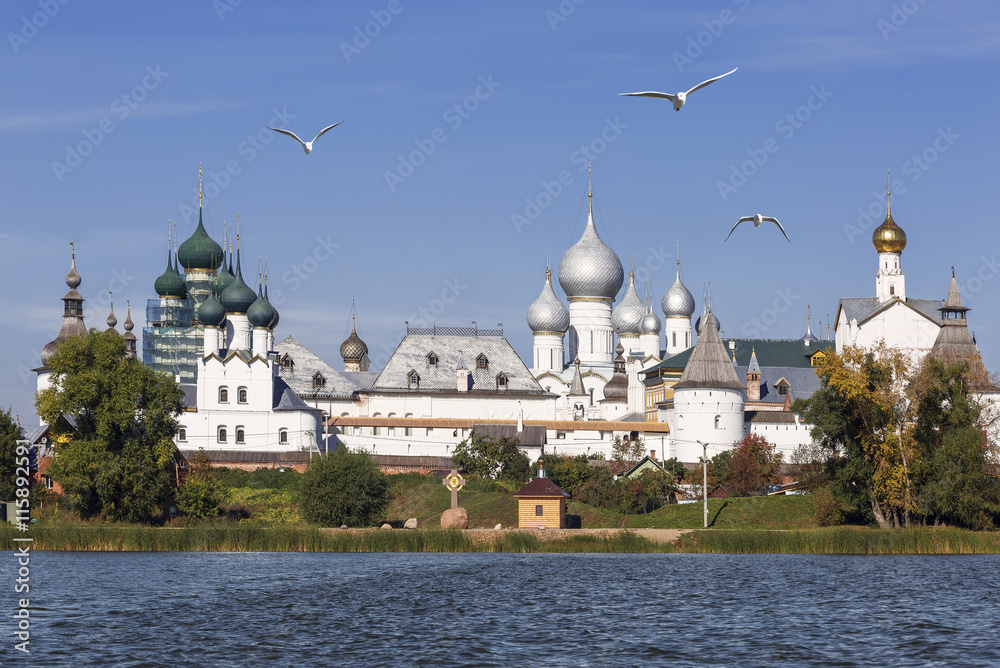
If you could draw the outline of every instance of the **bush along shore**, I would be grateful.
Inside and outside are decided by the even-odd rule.
[[[971,531],[947,528],[918,528],[887,531],[853,527],[782,531],[758,530],[691,530],[672,542],[657,542],[630,530],[544,532],[509,530],[485,531],[465,531],[438,529],[394,530],[360,529],[346,530],[288,526],[269,528],[235,524],[170,528],[112,525],[33,526],[28,534],[36,550],[71,551],[213,551],[258,552],[398,552],[587,553],[785,553],[863,555],[926,554],[1000,554],[1000,533]],[[5,541],[27,535],[4,526],[0,531]]]

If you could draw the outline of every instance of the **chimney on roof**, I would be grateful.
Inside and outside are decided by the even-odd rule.
[[[462,365],[457,369],[456,376],[456,389],[460,392],[467,392],[470,388],[470,377],[471,379],[470,371]]]

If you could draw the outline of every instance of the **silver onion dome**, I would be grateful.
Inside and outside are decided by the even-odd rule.
[[[640,333],[645,334],[659,334],[662,328],[662,324],[658,316],[651,310],[649,310],[640,322]]]
[[[645,306],[635,290],[634,281],[634,273],[630,273],[630,281],[627,291],[619,304],[612,312],[612,327],[620,335],[638,335],[640,331],[640,324],[646,313]]]
[[[696,307],[694,299],[689,290],[685,287],[681,281],[678,270],[677,276],[674,282],[666,292],[661,301],[661,308],[666,317],[681,317],[690,318],[693,314]]]
[[[569,327],[569,312],[558,298],[553,289],[551,281],[551,270],[546,268],[546,281],[541,293],[528,309],[526,318],[529,328],[534,332],[550,332],[565,333]]]
[[[614,300],[623,285],[624,279],[623,267],[616,253],[601,240],[594,225],[592,211],[589,211],[587,225],[579,241],[566,251],[560,262],[558,269],[558,278],[561,286],[569,299],[586,297]]]

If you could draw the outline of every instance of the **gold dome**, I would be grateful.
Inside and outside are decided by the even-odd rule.
[[[874,231],[872,239],[874,246],[878,252],[888,252],[901,253],[905,248],[907,240],[905,232],[895,223],[889,212],[884,222]]]

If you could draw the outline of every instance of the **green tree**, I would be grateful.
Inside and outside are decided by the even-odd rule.
[[[177,428],[177,417],[182,409],[183,392],[170,375],[154,372],[137,359],[126,357],[125,339],[113,332],[101,332],[93,328],[87,336],[73,338],[61,344],[48,363],[53,370],[51,385],[39,393],[36,399],[37,412],[52,428],[57,454],[49,473],[61,484],[71,505],[85,516],[104,512],[109,519],[140,522],[154,521],[170,492],[169,479],[176,451],[172,440]],[[71,418],[75,425],[72,429],[65,418]]]
[[[780,470],[783,454],[776,452],[776,447],[758,434],[749,434],[736,444],[726,465],[726,472],[720,483],[734,496],[750,496],[763,494],[768,485],[779,482],[781,477]]]
[[[384,519],[390,500],[390,485],[387,477],[367,454],[362,452],[352,452],[341,446],[334,454],[315,456],[301,478],[300,491],[300,510],[308,522],[328,526],[370,526]]]
[[[797,402],[793,408],[814,425],[812,436],[815,440],[824,441],[844,454],[843,459],[833,460],[835,490],[867,512],[882,529],[907,523],[914,506],[912,479],[913,470],[912,441],[903,431],[908,415],[900,409],[908,376],[908,362],[901,352],[892,348],[880,348],[876,351],[849,347],[841,353],[828,355],[817,370],[822,386],[809,401]]]
[[[917,419],[913,436],[917,453],[916,476],[918,508],[926,519],[978,529],[990,528],[993,524],[991,516],[997,511],[998,499],[997,479],[990,475],[983,433],[979,425],[980,408],[970,395],[969,365],[965,362],[945,363],[929,356],[911,383],[910,399],[914,402]]]
[[[615,437],[612,446],[612,469],[614,473],[621,473],[627,471],[637,464],[646,455],[644,441],[640,438],[631,440],[620,435]]]
[[[914,519],[979,527],[990,526],[998,505],[997,479],[991,475],[979,419],[980,409],[973,399],[967,362],[947,363],[928,357],[917,371],[911,371],[900,352],[889,348],[872,351],[847,347],[841,354],[828,355],[818,370],[823,385],[810,400],[797,402],[792,408],[815,426],[812,436],[829,451],[827,467],[832,489],[846,505],[858,509],[882,528],[909,526]]]
[[[17,440],[24,438],[23,429],[19,426],[8,408],[0,411],[0,472],[0,503],[15,499],[17,473],[16,468],[17,452],[16,454]]]
[[[477,435],[473,432],[469,438],[459,443],[453,452],[451,458],[455,465],[469,474],[481,477],[523,483],[529,479],[531,474],[531,463],[527,456],[521,451],[517,441],[503,437],[499,440]]]
[[[586,482],[597,477],[597,467],[590,466],[586,455],[575,456],[561,455],[545,455],[545,466],[546,476],[562,489],[572,495]]]

